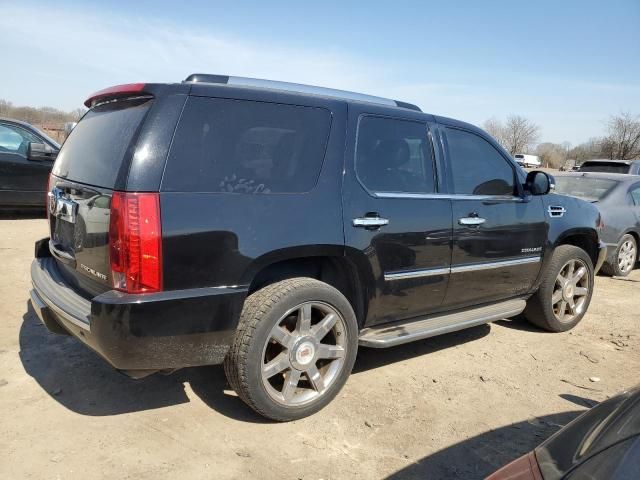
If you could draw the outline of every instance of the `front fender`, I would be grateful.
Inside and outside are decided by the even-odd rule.
[[[585,235],[591,238],[597,244],[599,240],[598,226],[600,218],[600,214],[596,206],[589,202],[572,197],[556,194],[550,194],[543,197],[543,203],[549,227],[548,241],[550,250],[561,244],[570,236]],[[550,212],[550,207],[563,207],[565,211],[561,216],[553,216]]]

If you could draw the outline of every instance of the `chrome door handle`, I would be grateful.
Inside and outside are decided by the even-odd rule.
[[[389,220],[384,218],[378,217],[364,217],[360,218],[356,218],[352,220],[353,227],[374,228],[378,228],[389,224]]]
[[[462,225],[474,226],[478,226],[486,222],[486,219],[479,217],[463,217],[458,220],[459,224]]]

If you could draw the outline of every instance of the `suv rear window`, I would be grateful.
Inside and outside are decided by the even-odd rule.
[[[331,122],[331,113],[323,108],[288,105],[253,101],[197,97],[189,97],[172,145],[162,187],[163,191],[220,192],[253,194],[307,192],[315,186],[323,163]]]
[[[630,167],[629,165],[623,163],[605,162],[585,162],[580,166],[580,171],[587,172],[595,172],[618,173],[625,174],[629,173]]]
[[[113,188],[132,140],[152,102],[148,99],[137,99],[133,100],[112,102],[94,107],[86,114],[74,129],[63,145],[54,165],[53,174],[57,176],[82,183],[109,188]]]

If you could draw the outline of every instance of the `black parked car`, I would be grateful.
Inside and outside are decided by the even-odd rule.
[[[533,451],[499,470],[486,480],[580,480],[585,479],[630,480],[640,478],[640,388],[636,388],[605,401],[586,412],[552,436]]]
[[[85,104],[91,108],[66,141],[55,164],[49,188],[50,237],[37,243],[32,270],[34,308],[51,331],[73,334],[117,368],[138,377],[160,370],[224,362],[229,383],[252,408],[271,419],[288,420],[315,413],[335,397],[351,372],[358,346],[388,347],[524,313],[533,323],[551,331],[568,331],[584,317],[593,292],[593,276],[607,251],[598,238],[599,213],[591,203],[564,196],[548,195],[552,179],[544,172],[525,173],[489,135],[468,123],[427,114],[404,102],[315,87],[213,75],[192,75],[180,84],[129,84],[95,93]]]
[[[608,248],[608,256],[602,268],[602,272],[612,276],[627,276],[634,268],[638,260],[638,246],[640,242],[640,176],[636,175],[609,173],[575,173],[562,174],[556,177],[556,192],[577,197],[597,204],[602,216],[601,238]]]
[[[54,161],[60,148],[59,144],[35,127],[25,122],[0,117],[0,209],[45,208],[47,180]]]

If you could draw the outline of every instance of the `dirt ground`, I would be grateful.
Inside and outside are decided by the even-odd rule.
[[[0,433],[0,479],[115,479],[230,479],[234,478],[295,479],[391,478],[395,479],[480,478],[531,449],[586,408],[639,382],[640,354],[638,328],[640,304],[640,269],[624,280],[599,277],[589,313],[573,332],[552,335],[530,327],[522,320],[507,320],[387,350],[361,349],[354,373],[335,401],[313,417],[286,424],[269,423],[257,416],[227,389],[222,367],[196,368],[135,381],[120,375],[74,339],[48,333],[28,305],[29,273],[34,241],[47,235],[44,219],[0,219]]]

